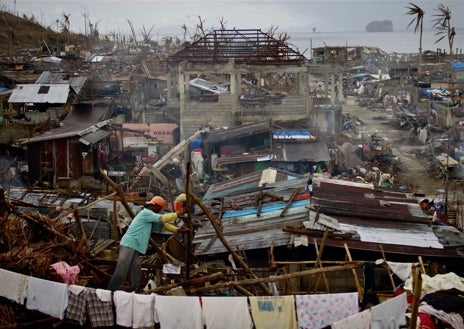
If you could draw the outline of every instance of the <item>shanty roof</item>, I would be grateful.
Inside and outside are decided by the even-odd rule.
[[[222,63],[226,63],[231,60],[238,64],[253,64],[257,65],[272,64],[303,64],[307,59],[297,51],[288,46],[286,42],[281,40],[276,39],[258,29],[233,29],[231,30],[215,30],[198,40],[187,46],[168,59],[172,62],[178,62],[187,61],[191,63],[213,64]]]
[[[40,135],[20,141],[24,144],[75,137],[80,137],[79,141],[86,145],[93,144],[108,136],[109,132],[100,129],[110,124],[111,110],[109,104],[102,103],[100,104],[95,104],[92,108],[78,107],[74,107],[72,110],[62,122],[60,127],[48,131]]]
[[[87,79],[87,77],[80,75],[71,73],[59,72],[44,71],[36,81],[35,84],[67,84],[72,87],[76,94],[79,94],[85,83]]]
[[[40,103],[63,104],[67,102],[69,94],[70,84],[19,84],[13,91],[9,99],[9,103]]]
[[[272,151],[275,156],[272,161],[283,161],[287,162],[308,161],[314,162],[327,161],[331,159],[326,143],[321,141],[311,142],[301,142],[283,141],[275,140]]]
[[[106,126],[110,123],[110,119],[96,124],[85,123],[75,124],[65,124],[62,126],[55,129],[50,130],[38,136],[22,140],[22,144],[27,144],[46,141],[62,139],[66,138],[79,137],[80,135],[79,141],[86,145],[93,144],[99,141],[109,135],[109,132],[101,129]]]

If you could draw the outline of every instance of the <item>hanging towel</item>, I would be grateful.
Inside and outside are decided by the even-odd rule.
[[[203,329],[202,318],[202,314],[199,297],[187,296],[170,296],[156,295],[155,300],[155,305],[156,315],[162,329]]]
[[[140,294],[135,294],[133,298],[133,307],[132,318],[133,316],[132,328],[142,328],[151,327],[155,325],[155,319],[154,315],[155,311],[155,294],[146,295]]]
[[[0,268],[0,296],[4,297],[17,303],[23,305],[26,292],[28,277],[25,275],[6,270]]]
[[[297,324],[295,310],[295,301],[294,296],[277,296],[263,297],[265,296],[257,297],[254,296],[249,298],[251,308],[252,318],[255,325],[256,329],[272,329],[276,328],[283,329],[297,329]]]
[[[346,318],[359,312],[358,307],[358,292],[354,293],[317,294],[311,295],[295,295],[296,302],[298,325],[299,329],[319,329],[328,326],[335,322]]]
[[[122,291],[115,291],[113,295],[113,299],[115,307],[116,315],[116,324],[121,326],[128,327],[132,327],[133,317],[132,319],[133,301],[133,297],[136,293],[130,293]]]
[[[401,326],[406,324],[406,319],[405,314],[408,307],[406,293],[402,293],[402,294],[388,300],[380,304],[375,305],[371,309],[371,329],[397,329]]]
[[[251,329],[253,325],[248,307],[247,297],[202,297],[204,323],[208,329]]]
[[[370,308],[366,310],[348,317],[342,320],[335,322],[331,325],[332,329],[370,329],[371,321],[371,313]]]
[[[61,319],[64,319],[65,312],[68,305],[68,288],[66,284],[33,277],[28,278],[26,293],[26,308],[30,310],[36,310],[48,315]]]

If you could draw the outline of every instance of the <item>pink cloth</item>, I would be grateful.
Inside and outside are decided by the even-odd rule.
[[[336,294],[325,294],[303,295],[295,295],[298,323],[298,328],[303,329],[317,329],[325,327],[335,322],[346,318],[359,312],[358,305],[358,293],[340,293]]]
[[[51,266],[57,273],[62,280],[63,283],[70,284],[77,284],[78,282],[78,275],[80,271],[80,269],[77,265],[73,266],[71,266],[65,262],[64,261],[60,261],[51,265]]]

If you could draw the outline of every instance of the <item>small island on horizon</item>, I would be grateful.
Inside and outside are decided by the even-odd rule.
[[[367,24],[365,30],[366,28],[366,32],[393,32],[393,24],[391,20],[384,20],[382,21],[373,21]]]

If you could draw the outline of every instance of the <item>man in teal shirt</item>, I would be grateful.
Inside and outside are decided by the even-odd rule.
[[[156,196],[147,202],[145,206],[134,218],[129,227],[123,236],[120,243],[119,256],[115,270],[111,279],[108,285],[108,290],[114,291],[119,289],[128,277],[132,287],[136,288],[140,287],[141,275],[141,265],[140,256],[146,253],[153,226],[157,228],[176,233],[184,230],[178,227],[173,224],[177,219],[185,214],[186,209],[172,213],[160,215],[159,212],[166,206],[166,202],[161,196]]]

